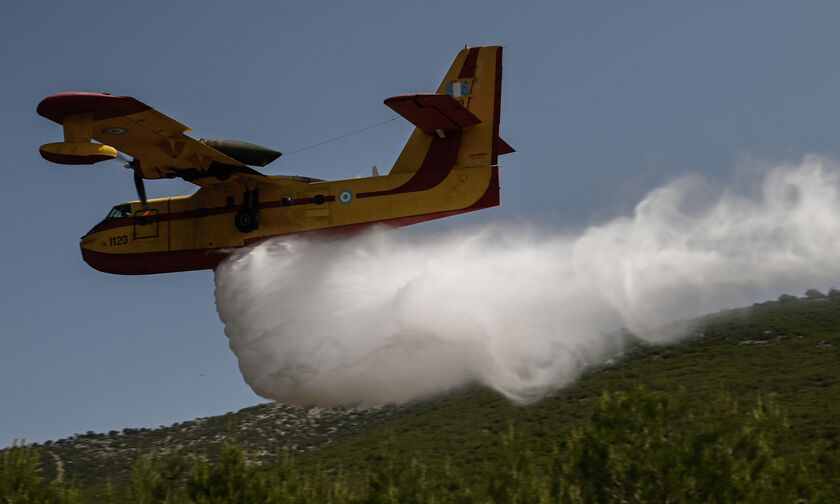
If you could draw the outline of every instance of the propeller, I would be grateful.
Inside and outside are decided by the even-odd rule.
[[[139,160],[134,159],[130,159],[118,151],[116,156],[125,162],[124,167],[133,170],[134,185],[139,199],[143,208],[147,207],[147,196],[141,170],[139,168]]]

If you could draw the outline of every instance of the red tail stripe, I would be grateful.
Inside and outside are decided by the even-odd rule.
[[[357,194],[358,198],[388,195],[426,190],[435,187],[445,180],[453,168],[456,162],[461,138],[460,132],[451,132],[445,138],[433,137],[432,142],[420,168],[407,182],[396,188],[389,190],[377,191]]]
[[[474,78],[476,71],[476,66],[478,55],[480,49],[479,47],[475,47],[469,49],[467,56],[458,76],[458,79],[470,79]]]
[[[498,47],[495,60],[495,76],[494,97],[493,138],[491,154],[491,165],[497,165],[500,145],[497,140],[501,140],[499,137],[499,129],[502,87],[502,47]]]

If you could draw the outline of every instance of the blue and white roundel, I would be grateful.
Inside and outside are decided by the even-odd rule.
[[[343,204],[349,204],[354,198],[354,193],[348,190],[344,190],[339,193],[338,198],[339,202]]]

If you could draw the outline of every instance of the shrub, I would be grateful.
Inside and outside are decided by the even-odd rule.
[[[816,289],[810,288],[812,289],[808,289],[805,293],[805,296],[810,299],[815,299],[826,298],[826,295],[824,294],[820,291]]]

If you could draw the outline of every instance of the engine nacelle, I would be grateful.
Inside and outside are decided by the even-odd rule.
[[[200,138],[200,142],[246,165],[263,167],[270,163],[282,155],[279,151],[258,145],[240,141],[221,139],[210,139]]]

